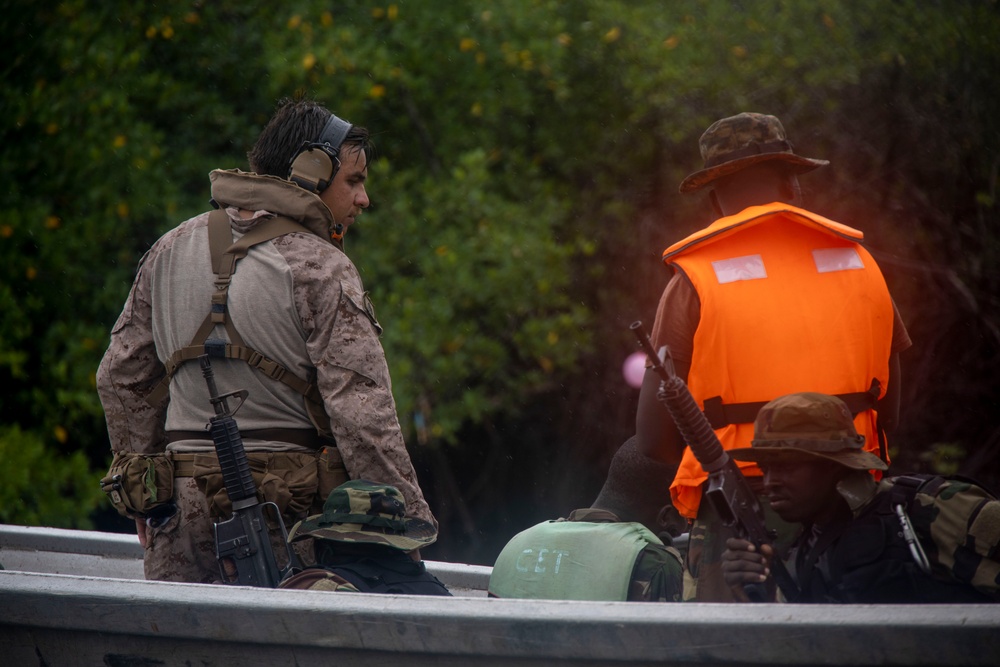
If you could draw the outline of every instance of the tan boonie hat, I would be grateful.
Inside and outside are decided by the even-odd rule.
[[[760,409],[754,424],[754,437],[751,448],[732,449],[729,453],[732,459],[764,463],[813,457],[827,459],[853,469],[868,470],[872,469],[887,470],[887,465],[875,455],[863,450],[864,438],[856,432],[850,411],[841,399],[824,394],[807,392],[787,395],[773,400]]]
[[[779,160],[787,163],[800,172],[806,172],[830,163],[826,160],[805,158],[794,154],[792,146],[779,119],[770,115],[746,112],[716,121],[702,135],[699,142],[700,150],[704,163],[703,169],[690,175],[682,181],[678,191],[682,193],[695,192],[716,179],[736,172],[756,163],[772,160]]]
[[[334,489],[325,501],[323,514],[311,516],[295,524],[288,535],[289,542],[308,537],[351,543],[364,543],[377,544],[406,551],[411,551],[431,544],[436,541],[437,533],[433,525],[424,520],[405,516],[405,503],[402,495],[395,487],[365,480],[352,480]]]

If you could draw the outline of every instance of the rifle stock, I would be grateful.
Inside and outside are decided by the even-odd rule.
[[[210,399],[215,411],[207,427],[214,443],[225,487],[232,504],[233,516],[229,519],[215,524],[216,550],[222,578],[224,583],[274,588],[289,571],[298,564],[294,554],[287,544],[287,534],[280,512],[273,502],[260,503],[239,429],[233,414],[242,404],[248,394],[245,389],[219,396],[208,354],[199,356],[199,362],[209,390]],[[279,568],[270,538],[265,510],[271,510],[273,520],[280,529],[285,544],[287,563],[286,568]],[[231,396],[241,400],[233,411],[229,411],[228,400]]]
[[[653,347],[639,320],[629,326],[662,381],[656,397],[667,409],[686,443],[709,477],[703,499],[711,503],[725,525],[736,529],[741,536],[755,545],[758,550],[762,544],[772,544],[773,534],[765,527],[763,511],[755,493],[751,489],[740,469],[723,448],[716,434],[684,382],[674,372],[672,360],[665,346],[661,357]],[[788,601],[794,601],[800,595],[797,586],[779,557],[775,555],[770,566],[773,578]],[[744,590],[751,601],[764,601],[767,596],[763,584],[746,584]]]

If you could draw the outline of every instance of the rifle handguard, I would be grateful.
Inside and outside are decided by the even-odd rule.
[[[657,353],[643,328],[640,320],[629,325],[662,381],[656,397],[665,406],[684,440],[703,469],[708,474],[709,488],[706,492],[724,523],[735,527],[757,546],[771,541],[764,520],[762,509],[737,465],[725,451],[714,430],[695,400],[685,382],[673,372],[673,364],[667,349],[663,357]],[[797,586],[779,558],[772,563],[772,578],[790,602],[798,598]],[[758,602],[768,600],[767,589],[763,584],[744,584],[744,591],[751,601]]]

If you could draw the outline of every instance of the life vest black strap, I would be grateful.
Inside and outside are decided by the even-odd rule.
[[[717,396],[704,400],[704,413],[714,430],[732,424],[753,423],[758,413],[769,401],[724,404],[721,397]],[[843,400],[853,415],[875,408],[881,389],[881,385],[877,379],[873,379],[870,388],[866,391],[834,395]]]

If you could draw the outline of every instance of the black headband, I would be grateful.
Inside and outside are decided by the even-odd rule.
[[[331,113],[318,139],[315,143],[322,144],[328,144],[332,149],[337,150],[346,138],[353,125],[343,120]]]

